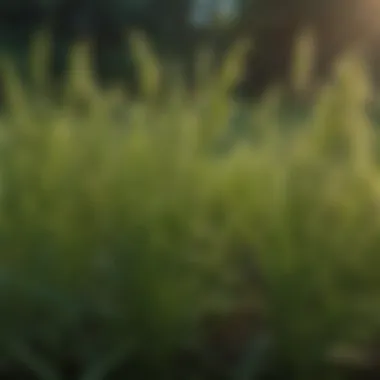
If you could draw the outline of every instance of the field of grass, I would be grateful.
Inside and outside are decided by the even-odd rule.
[[[327,359],[328,352],[340,342],[357,347],[371,345],[380,332],[380,171],[376,125],[366,114],[369,92],[357,61],[343,61],[335,85],[322,89],[309,113],[297,118],[283,116],[278,95],[270,92],[259,104],[240,106],[227,95],[238,74],[239,46],[227,61],[218,80],[201,80],[197,96],[189,99],[178,80],[164,97],[157,92],[158,74],[148,52],[140,48],[144,99],[132,101],[118,91],[101,92],[94,86],[82,50],[78,49],[64,97],[59,104],[51,99],[42,70],[43,48],[32,65],[35,80],[33,91],[26,90],[7,66],[7,111],[0,115],[0,283],[0,315],[1,379],[16,378],[15,370],[26,369],[19,378],[44,380],[73,379],[89,380],[122,379],[219,379],[218,369],[230,380],[261,379],[259,371],[273,370],[272,379],[306,380],[340,378]]]

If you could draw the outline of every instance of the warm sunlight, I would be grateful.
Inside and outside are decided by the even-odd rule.
[[[380,0],[360,0],[356,2],[358,10],[357,8],[356,16],[360,22],[365,27],[362,29],[366,30],[369,35],[376,36],[380,35]]]

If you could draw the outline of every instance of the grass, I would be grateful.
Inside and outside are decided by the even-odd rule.
[[[227,94],[238,75],[238,62],[245,47],[240,44],[230,57],[217,80],[202,81],[195,99],[190,100],[178,82],[163,98],[158,91],[159,75],[148,52],[140,48],[144,97],[142,101],[132,101],[117,91],[103,93],[94,86],[82,49],[77,50],[64,99],[58,104],[51,100],[40,63],[34,62],[35,87],[32,93],[24,88],[11,69],[7,68],[8,108],[0,117],[1,150],[0,169],[1,180],[0,233],[1,244],[0,342],[6,361],[27,367],[41,379],[60,379],[59,359],[74,357],[81,370],[83,380],[105,379],[117,367],[139,354],[151,377],[175,378],[173,354],[181,348],[198,346],[201,336],[200,324],[206,315],[235,309],[242,302],[253,304],[255,297],[248,284],[253,281],[250,269],[260,270],[264,301],[264,314],[281,361],[292,370],[294,379],[328,378],[331,369],[326,365],[325,352],[338,341],[366,343],[377,335],[379,315],[380,179],[376,125],[369,119],[365,110],[368,95],[364,79],[354,80],[362,72],[354,59],[342,63],[335,85],[322,90],[310,114],[292,125],[291,133],[284,133],[284,124],[290,123],[280,114],[277,94],[270,94],[258,105],[246,108],[242,124],[245,134],[231,137],[230,121],[241,109]],[[232,377],[237,380],[254,370],[259,356],[246,354]]]

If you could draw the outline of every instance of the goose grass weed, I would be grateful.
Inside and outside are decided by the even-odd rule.
[[[239,278],[240,269],[229,264],[239,245],[248,246],[257,260],[265,285],[266,315],[282,358],[293,367],[299,379],[315,379],[325,366],[324,353],[338,340],[366,340],[378,331],[380,282],[378,277],[380,241],[380,175],[376,152],[376,127],[365,114],[366,91],[364,78],[357,84],[348,73],[359,73],[361,68],[354,59],[345,61],[334,85],[323,90],[311,114],[293,134],[282,134],[278,94],[272,91],[260,104],[245,110],[243,121],[246,133],[220,154],[214,149],[228,133],[228,121],[239,108],[227,94],[237,75],[239,48],[231,55],[219,82],[214,79],[200,88],[196,99],[173,95],[158,99],[159,74],[155,65],[146,62],[150,56],[139,39],[135,45],[142,56],[145,98],[137,101],[101,91],[95,86],[83,45],[75,50],[65,99],[60,105],[42,97],[47,85],[37,59],[33,61],[39,99],[30,97],[10,65],[6,66],[9,111],[0,115],[1,151],[0,167],[1,181],[0,224],[1,252],[1,325],[0,343],[3,349],[28,367],[42,379],[58,378],[44,361],[46,352],[69,353],[82,359],[85,380],[106,379],[112,365],[142,350],[149,365],[167,360],[174,351],[192,342],[199,334],[199,322],[209,311],[232,308],[235,301],[228,278]],[[88,314],[99,327],[87,332]],[[43,348],[34,355],[21,354],[34,349],[35,345]],[[120,119],[114,116],[121,106],[127,110]],[[78,101],[87,105],[78,113]]]

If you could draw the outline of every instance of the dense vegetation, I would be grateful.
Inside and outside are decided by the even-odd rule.
[[[372,344],[379,332],[380,173],[376,126],[366,113],[370,93],[358,59],[342,61],[335,85],[321,89],[311,110],[290,119],[281,109],[281,95],[270,91],[258,105],[239,105],[228,94],[238,76],[244,45],[238,45],[231,53],[217,79],[201,65],[196,96],[189,97],[178,79],[162,98],[158,70],[148,49],[136,41],[144,99],[134,102],[116,89],[105,92],[94,86],[83,45],[77,47],[63,99],[52,99],[43,63],[45,44],[38,44],[32,62],[33,91],[24,88],[11,65],[5,65],[7,109],[0,117],[1,151],[0,170],[1,178],[0,233],[2,247],[0,281],[0,344],[2,351],[1,378],[53,380],[79,378],[86,380],[115,379],[257,379],[260,374],[281,380],[331,378],[345,358],[331,352],[339,343],[360,349],[348,363],[371,367]]]

